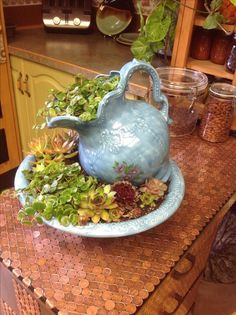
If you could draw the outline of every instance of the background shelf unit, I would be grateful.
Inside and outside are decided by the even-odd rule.
[[[231,80],[233,85],[236,85],[236,75],[226,71],[225,66],[212,63],[210,60],[198,60],[194,59],[189,56],[189,52],[192,36],[194,26],[202,26],[205,18],[204,16],[197,15],[196,10],[198,8],[200,0],[181,0],[181,3],[178,18],[176,29],[176,33],[172,55],[171,66],[180,67],[186,67],[191,69],[200,71],[214,76]],[[234,25],[223,24],[227,31],[234,31]]]
[[[190,57],[189,57],[187,61],[186,67],[191,69],[196,70],[207,73],[208,74],[213,75],[217,77],[220,77],[231,80],[233,81],[234,77],[234,74],[231,73],[226,71],[224,66],[213,63],[211,61],[207,60],[197,60]]]

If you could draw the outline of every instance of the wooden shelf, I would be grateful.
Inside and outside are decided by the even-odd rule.
[[[196,26],[200,26],[201,28],[206,17],[200,15],[196,15],[194,21],[194,25]],[[234,25],[226,24],[222,24],[222,25],[227,31],[232,32],[235,30],[235,26]]]
[[[188,58],[187,63],[187,68],[200,71],[218,77],[227,78],[225,79],[233,80],[234,76],[233,74],[226,71],[224,65],[221,65],[215,64],[208,60],[197,60],[192,58]]]
[[[171,66],[178,67],[185,67],[219,77],[231,80],[232,84],[236,86],[236,73],[234,74],[230,73],[226,71],[225,66],[215,64],[208,60],[206,61],[196,60],[189,57],[193,28],[195,26],[203,27],[202,26],[206,17],[195,13],[201,0],[180,0],[181,4],[178,16],[178,19],[176,27],[176,32],[173,49],[172,53]],[[227,24],[223,24],[223,26],[226,30],[230,32],[234,32],[234,25]],[[188,2],[188,6],[184,5]]]

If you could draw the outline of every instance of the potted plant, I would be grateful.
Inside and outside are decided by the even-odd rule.
[[[131,47],[131,51],[135,58],[143,61],[151,62],[154,56],[161,49],[164,53],[165,58],[168,54],[168,50],[171,50],[173,42],[178,9],[179,5],[177,1],[171,0],[160,0],[147,18],[145,19],[142,12],[142,7],[141,0],[137,1],[137,6],[140,19],[140,23],[139,36],[134,42]]]

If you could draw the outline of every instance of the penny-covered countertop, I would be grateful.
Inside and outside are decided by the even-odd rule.
[[[122,45],[112,38],[103,36],[102,34],[94,31],[87,34],[75,34],[49,33],[45,31],[43,27],[39,27],[25,30],[17,30],[14,38],[8,41],[9,54],[16,56],[59,70],[75,75],[79,73],[91,79],[98,74],[102,73],[106,74],[113,70],[119,70],[124,64],[133,59],[129,46]],[[134,75],[129,86],[129,92],[139,96],[145,96],[147,90],[148,82],[147,75],[138,73]],[[160,65],[161,61],[156,64]]]
[[[35,297],[38,297],[54,310],[54,314],[79,315],[103,315],[156,314],[154,310],[142,311],[154,292],[179,260],[183,254],[217,214],[234,192],[236,187],[236,167],[235,158],[236,142],[235,138],[230,138],[225,143],[213,144],[203,141],[196,134],[181,138],[171,138],[171,159],[176,161],[183,174],[186,187],[185,196],[177,212],[164,223],[148,231],[129,237],[103,239],[81,237],[61,232],[45,225],[32,227],[21,225],[16,219],[20,206],[13,190],[7,190],[0,195],[0,258],[19,279],[29,286]],[[29,311],[24,314],[40,314],[40,312]],[[21,302],[23,298],[18,289],[18,295]],[[34,304],[26,307],[34,308]]]

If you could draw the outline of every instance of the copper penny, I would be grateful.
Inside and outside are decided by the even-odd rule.
[[[89,281],[85,279],[83,279],[79,281],[79,285],[81,288],[85,288],[89,286]]]
[[[114,301],[110,300],[106,300],[105,303],[105,309],[109,311],[113,310],[115,308],[115,304]]]
[[[74,286],[71,291],[73,295],[78,296],[76,295],[80,295],[82,290],[81,287],[77,286]]]
[[[145,284],[145,288],[149,291],[147,292],[151,292],[154,291],[155,287],[154,286],[151,282],[149,282]]]
[[[136,306],[133,304],[130,304],[126,305],[126,311],[130,314],[134,314],[136,311]]]
[[[85,296],[90,296],[91,294],[91,290],[88,289],[90,288],[84,288],[82,291],[82,295]]]
[[[149,294],[149,292],[147,290],[143,289],[139,291],[139,296],[143,299],[144,299],[148,298]]]
[[[87,314],[90,315],[97,315],[98,311],[98,307],[94,306],[91,306],[87,308]]]
[[[113,294],[109,291],[104,291],[102,295],[103,300],[107,300],[111,299],[112,295]]]
[[[137,296],[133,297],[133,303],[137,306],[141,306],[143,304],[143,300],[140,296]]]
[[[59,301],[62,300],[63,300],[65,294],[64,293],[64,292],[59,290],[55,290],[54,297],[55,299]]]

